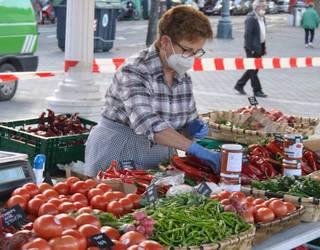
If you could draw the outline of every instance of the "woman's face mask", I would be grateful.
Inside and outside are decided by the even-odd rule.
[[[171,39],[170,40],[170,45],[173,52],[168,58],[166,55],[166,58],[168,66],[180,75],[184,74],[187,71],[193,67],[195,57],[194,55],[189,57],[183,57],[182,54],[177,54],[174,49],[173,46]]]

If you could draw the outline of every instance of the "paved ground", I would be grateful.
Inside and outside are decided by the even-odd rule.
[[[320,93],[319,69],[315,69],[273,70],[265,70],[259,73],[264,90],[270,96],[265,99],[259,99],[260,104],[268,108],[277,108],[282,110],[286,113],[308,116],[320,116]],[[236,108],[248,104],[247,97],[237,95],[233,89],[234,84],[243,72],[239,71],[227,71],[223,72],[203,72],[191,73],[194,81],[194,90],[199,111],[203,112],[211,110],[224,110]],[[45,98],[51,95],[60,79],[54,78],[50,79],[21,81],[15,98],[8,102],[0,102],[0,121],[32,117],[42,112],[47,107]],[[316,32],[315,49],[304,49],[302,28],[288,27],[287,22],[287,15],[267,15],[267,46],[268,56],[286,57],[291,56],[319,56],[320,48],[320,36],[319,31]],[[137,52],[144,47],[147,25],[146,21],[117,22],[116,40],[112,51],[104,53],[96,53],[95,58],[127,57]],[[40,30],[40,41],[38,54],[40,61],[39,70],[57,70],[62,69],[64,54],[58,49],[55,34],[55,26],[41,26]],[[243,26],[244,16],[232,17],[234,40],[221,40],[215,39],[206,45],[207,57],[227,57],[244,56],[243,45]],[[111,79],[111,75],[101,75],[97,76],[97,81],[104,90]],[[215,31],[217,27],[219,17],[209,17]],[[251,94],[251,88],[248,83],[245,90]]]

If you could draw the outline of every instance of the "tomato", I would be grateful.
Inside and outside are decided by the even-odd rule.
[[[41,193],[44,195],[48,198],[48,200],[52,199],[53,198],[58,198],[59,194],[58,192],[53,189],[49,189],[45,190]]]
[[[122,206],[121,205],[118,201],[113,201],[109,203],[107,207],[107,211],[111,213],[116,216],[118,216],[122,215],[124,211]]]
[[[126,197],[130,199],[133,203],[133,208],[139,208],[140,206],[141,196],[137,194],[128,194]]]
[[[61,213],[63,214],[59,214],[55,216],[61,223],[64,230],[71,229],[76,229],[77,227],[77,223],[75,219],[71,216],[67,214]]]
[[[90,189],[94,188],[98,185],[97,184],[96,180],[92,179],[87,179],[85,182],[89,188]]]
[[[112,190],[112,186],[108,184],[104,183],[101,183],[99,184],[95,187],[99,188],[105,192],[111,192]]]
[[[59,206],[62,202],[59,198],[54,198],[50,199],[47,203],[54,204],[58,209]]]
[[[158,242],[150,240],[146,240],[142,242],[139,245],[139,247],[143,247],[144,250],[165,250],[165,248],[161,246]]]
[[[59,212],[61,213],[65,213],[76,212],[76,210],[77,210],[75,205],[73,203],[69,202],[64,202],[60,204],[58,208]]]
[[[289,202],[285,202],[283,203],[287,206],[288,214],[290,214],[295,211],[296,211],[296,207],[293,203]]]
[[[253,203],[254,206],[261,204],[265,202],[266,201],[260,198],[258,198],[254,200]]]
[[[88,199],[91,200],[94,196],[99,195],[103,195],[104,193],[101,189],[97,188],[93,188],[89,190],[87,194]]]
[[[131,200],[132,199],[126,198],[121,198],[119,201],[120,205],[123,207],[124,211],[124,212],[128,213],[129,212],[133,209],[133,204]]]
[[[109,202],[117,200],[116,199],[116,197],[113,192],[106,192],[102,195],[105,197],[106,197],[108,203]]]
[[[102,250],[100,248],[92,246],[91,246],[86,249],[88,250]],[[112,248],[112,250],[113,250],[113,249]]]
[[[210,194],[210,198],[214,200],[219,200],[219,195],[215,194],[212,194],[211,196]]]
[[[84,194],[80,193],[76,193],[72,195],[70,199],[74,202],[78,201],[79,202],[84,203],[82,204],[88,205],[89,203],[87,198]]]
[[[113,192],[115,197],[116,197],[117,200],[121,200],[120,199],[125,197],[125,194],[123,192],[117,191],[115,191]]]
[[[62,202],[60,203],[69,202],[74,202],[69,198],[60,198],[58,199]]]
[[[63,228],[61,223],[60,220],[52,215],[44,215],[39,217],[34,221],[33,225],[33,229],[37,235],[41,237],[42,238],[49,239],[60,236],[63,231]]]
[[[253,204],[254,198],[252,196],[248,196],[247,198],[246,196],[246,202],[249,204]]]
[[[32,198],[38,194],[40,193],[40,191],[38,187],[35,183],[28,183],[23,186],[23,187],[27,189],[29,193],[31,198]]]
[[[106,207],[108,203],[106,197],[102,195],[97,195],[93,197],[90,202],[91,207],[95,209],[99,209],[103,211],[106,211]]]
[[[54,190],[60,194],[64,195],[68,195],[69,193],[69,187],[67,183],[63,182],[58,182],[60,183],[55,184],[53,188],[54,188]]]
[[[26,218],[30,221],[33,222],[34,222],[34,220],[38,217],[35,215],[31,214],[27,214]]]
[[[39,208],[38,212],[38,216],[45,215],[43,214],[57,215],[59,213],[58,209],[54,204],[50,203],[46,203],[44,204]]]
[[[227,199],[230,197],[231,193],[228,191],[223,191],[218,194],[220,200]]]
[[[49,241],[49,245],[51,246],[52,250],[79,250],[79,246],[76,238],[72,236],[68,235],[65,235],[60,237],[54,238]]]
[[[244,193],[239,191],[237,192],[232,192],[229,198],[231,202],[239,202],[246,199],[246,197]]]
[[[43,192],[44,191],[48,189],[52,189],[53,188],[50,184],[46,183],[42,183],[39,185],[39,189],[42,194]]]
[[[52,250],[49,244],[46,240],[40,238],[36,238],[30,242],[27,243],[22,246],[21,250],[29,250],[33,249],[40,250]]]
[[[114,246],[110,249],[115,250],[127,250],[127,247],[121,242],[117,240],[112,240],[112,241],[114,244]]]
[[[137,245],[133,245],[128,248],[126,249],[129,250],[139,250],[143,247],[138,248],[140,247]],[[143,248],[143,250],[144,250],[144,249]]]
[[[77,177],[73,176],[72,176],[70,177],[65,181],[70,188],[71,186],[71,185],[81,180]]]
[[[35,198],[40,199],[44,201],[45,202],[49,201],[48,200],[48,199],[45,195],[41,194],[39,194],[34,197]]]
[[[73,203],[78,211],[80,208],[87,207],[86,205],[80,202],[76,201],[77,202],[73,202]]]
[[[101,233],[98,227],[95,227],[97,226],[86,224],[88,225],[83,225],[78,228],[78,231],[86,238],[88,238],[94,235]]]
[[[81,214],[82,213],[92,213],[93,209],[92,211],[92,208],[88,207],[82,207],[84,208],[80,208],[77,212]]]
[[[78,231],[73,229],[69,229],[64,231],[63,231],[62,235],[69,235],[74,237],[77,241],[79,246],[79,250],[86,250],[87,248],[87,239]]]
[[[120,234],[118,230],[112,227],[108,226],[102,226],[100,232],[106,234],[110,239],[114,240],[118,240],[120,238]]]
[[[265,203],[261,203],[258,205],[254,206],[254,213],[260,208],[268,208],[263,204]]]
[[[70,193],[72,194],[79,193],[86,194],[88,192],[89,188],[87,184],[83,181],[79,181],[74,183],[73,183],[70,188]]]
[[[224,199],[220,200],[221,205],[230,205],[231,203],[229,199]]]
[[[101,226],[99,219],[93,215],[92,215],[88,213],[83,213],[79,215],[76,218],[76,220],[78,227],[82,225],[88,224],[97,226],[99,229]]]
[[[277,218],[280,218],[286,216],[288,212],[287,207],[282,200],[276,199],[278,200],[275,200],[271,201],[268,207],[272,210]]]
[[[45,202],[43,200],[36,198],[34,198],[30,200],[27,205],[27,212],[30,214],[36,215],[37,217],[38,213],[38,212],[40,208]]]
[[[6,207],[9,208],[14,207],[12,206],[18,205],[24,210],[26,210],[27,204],[27,202],[23,196],[19,195],[15,195],[11,197],[10,197],[8,201],[6,203]]]
[[[263,222],[270,222],[274,220],[275,218],[275,216],[272,210],[268,208],[258,208],[256,212],[254,218],[255,216],[255,221],[256,223]]]
[[[253,212],[247,211],[242,213],[241,214],[241,215],[246,223],[253,224],[254,222],[254,217]]]
[[[27,201],[29,201],[31,196],[30,195],[28,189],[23,187],[22,187],[15,189],[12,194],[12,196],[16,195],[20,195]]]
[[[124,234],[120,237],[119,241],[126,245],[126,247],[129,247],[133,245],[139,244],[145,240],[146,240],[144,236],[142,234],[135,231],[131,231]]]
[[[264,202],[264,204],[267,208],[268,207],[270,203],[274,200],[279,200],[276,198],[272,198],[267,200]]]

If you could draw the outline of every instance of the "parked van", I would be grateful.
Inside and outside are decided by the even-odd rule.
[[[36,71],[38,64],[38,57],[34,55],[37,49],[38,43],[38,30],[32,5],[30,0],[0,0],[0,72],[29,71]],[[0,83],[0,101],[9,100],[13,97],[17,89],[18,81]]]

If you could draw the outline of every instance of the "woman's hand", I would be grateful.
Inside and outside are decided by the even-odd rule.
[[[208,124],[202,120],[200,119],[195,119],[187,125],[187,131],[190,136],[197,139],[201,139],[207,136],[209,131]]]

